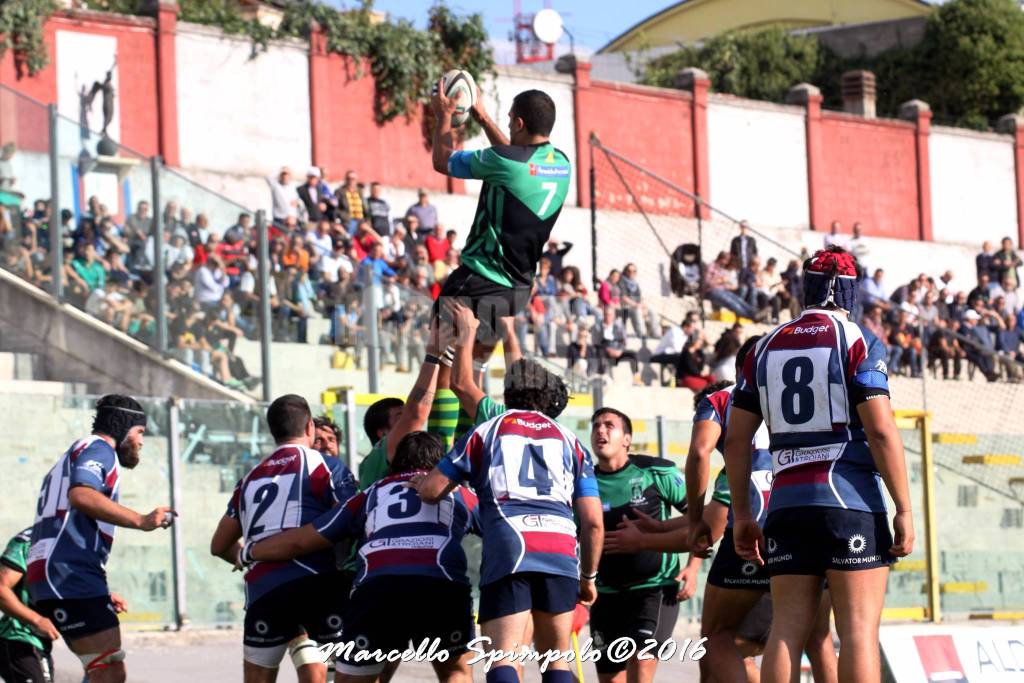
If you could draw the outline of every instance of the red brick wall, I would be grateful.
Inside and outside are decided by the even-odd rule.
[[[0,84],[10,87],[45,104],[57,102],[56,41],[56,31],[63,30],[116,37],[117,41],[118,83],[117,103],[120,121],[120,143],[145,155],[153,155],[159,152],[159,136],[156,76],[156,52],[153,19],[95,13],[86,13],[79,15],[58,15],[50,19],[45,26],[44,38],[50,57],[49,65],[32,77],[18,75],[13,54],[9,50],[0,61]]]
[[[364,65],[363,78],[349,78],[352,73],[349,60],[336,54],[317,57],[326,61],[325,73],[329,86],[319,91],[311,109],[311,116],[319,121],[312,123],[316,138],[314,142],[314,162],[328,169],[330,177],[340,177],[348,168],[357,169],[363,182],[376,180],[388,185],[407,187],[423,187],[437,191],[445,191],[447,187],[446,177],[433,171],[430,152],[424,141],[421,112],[418,107],[413,116],[398,118],[382,126],[377,124],[373,113],[375,89],[368,65]]]
[[[920,220],[918,204],[917,167],[914,124],[899,121],[867,120],[858,117],[823,111],[821,125],[821,172],[817,175],[820,185],[814,189],[820,199],[822,217],[827,221],[816,228],[827,231],[832,220],[843,222],[843,232],[848,233],[853,222],[861,221],[866,235],[913,240],[918,239]]]
[[[580,204],[589,207],[589,134],[595,133],[603,145],[664,178],[690,191],[694,189],[692,125],[692,96],[686,92],[657,90],[635,86],[595,81],[578,88],[576,95],[577,137],[579,167]],[[602,152],[595,151],[595,165],[597,172],[596,202],[598,207],[621,210],[635,210],[635,204],[618,180]],[[653,213],[680,213],[693,216],[693,203],[658,183],[646,181],[634,188],[643,209]],[[621,163],[616,162],[630,186],[639,178],[637,173]]]

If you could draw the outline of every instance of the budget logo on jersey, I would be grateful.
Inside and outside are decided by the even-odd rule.
[[[786,333],[794,335],[816,335],[828,331],[831,327],[827,324],[819,324],[821,325],[801,326],[798,325],[791,328],[787,328]]]
[[[568,177],[570,173],[570,169],[566,166],[558,166],[542,165],[531,163],[529,165],[529,172],[531,176],[548,177]]]

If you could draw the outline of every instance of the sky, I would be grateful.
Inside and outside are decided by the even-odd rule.
[[[566,29],[573,34],[577,51],[585,55],[595,51],[628,28],[658,11],[673,4],[674,0],[630,0],[624,3],[617,0],[520,0],[522,13],[532,14],[548,4],[562,15]],[[496,61],[501,64],[514,62],[514,48],[509,38],[512,27],[514,0],[446,0],[446,4],[460,14],[479,12],[483,15],[485,26],[495,46]],[[427,12],[434,0],[374,0],[374,9],[412,20],[417,26],[425,27]],[[330,5],[351,7],[357,5],[356,0],[326,0]],[[562,37],[557,54],[569,52],[569,41],[567,35]]]

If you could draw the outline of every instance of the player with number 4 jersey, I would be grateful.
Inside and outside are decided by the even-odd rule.
[[[726,434],[725,457],[733,504],[735,550],[742,557],[765,565],[771,578],[774,618],[762,668],[763,681],[788,681],[798,672],[800,652],[813,623],[826,577],[830,586],[842,648],[839,665],[840,680],[877,681],[879,677],[878,627],[890,563],[911,552],[914,536],[903,446],[892,415],[883,345],[869,332],[847,318],[856,303],[859,268],[853,255],[838,247],[828,247],[804,263],[804,309],[800,316],[767,334],[747,357],[733,396]],[[767,425],[774,477],[763,532],[754,518],[747,494],[751,469],[750,441],[762,420]],[[895,539],[889,530],[882,481],[896,504]]]
[[[465,480],[478,495],[483,543],[479,616],[483,635],[491,639],[490,647],[508,652],[518,649],[532,612],[537,651],[568,650],[573,611],[578,600],[589,605],[596,597],[595,581],[603,534],[602,511],[591,456],[574,435],[554,421],[568,402],[568,391],[562,380],[532,361],[524,359],[510,365],[505,378],[505,413],[485,422],[464,437],[430,474],[412,481],[426,502],[437,501]],[[487,683],[515,683],[519,679],[514,665],[494,666],[487,674]],[[572,680],[566,661],[558,660],[542,676],[543,683],[560,683]]]
[[[211,541],[211,553],[237,566],[241,539],[249,542],[273,536],[285,530],[304,525],[356,493],[355,479],[338,459],[325,457],[312,448],[316,431],[307,401],[297,395],[285,395],[275,400],[267,410],[267,423],[278,447],[239,481]],[[275,680],[278,666],[288,651],[302,681],[322,680],[327,671],[322,659],[317,657],[316,644],[335,642],[341,639],[342,617],[347,599],[346,583],[337,568],[333,550],[323,549],[288,561],[255,563],[245,574],[246,613],[244,623],[244,673],[246,683]]]

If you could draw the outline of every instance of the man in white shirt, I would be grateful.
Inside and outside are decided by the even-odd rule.
[[[304,237],[306,241],[312,251],[312,255],[317,259],[322,259],[329,256],[333,249],[333,239],[329,233],[330,229],[330,222],[326,219],[322,219],[316,223],[315,229],[309,230]]]
[[[270,187],[272,196],[272,215],[274,222],[283,223],[289,216],[297,218],[298,210],[298,198],[296,184],[292,181],[289,167],[283,167],[277,176],[268,176],[266,179]]]
[[[851,251],[851,245],[848,237],[840,233],[841,229],[841,225],[840,221],[833,221],[831,225],[831,229],[829,234],[825,235],[823,240],[825,249],[833,245],[841,247],[847,251]]]

